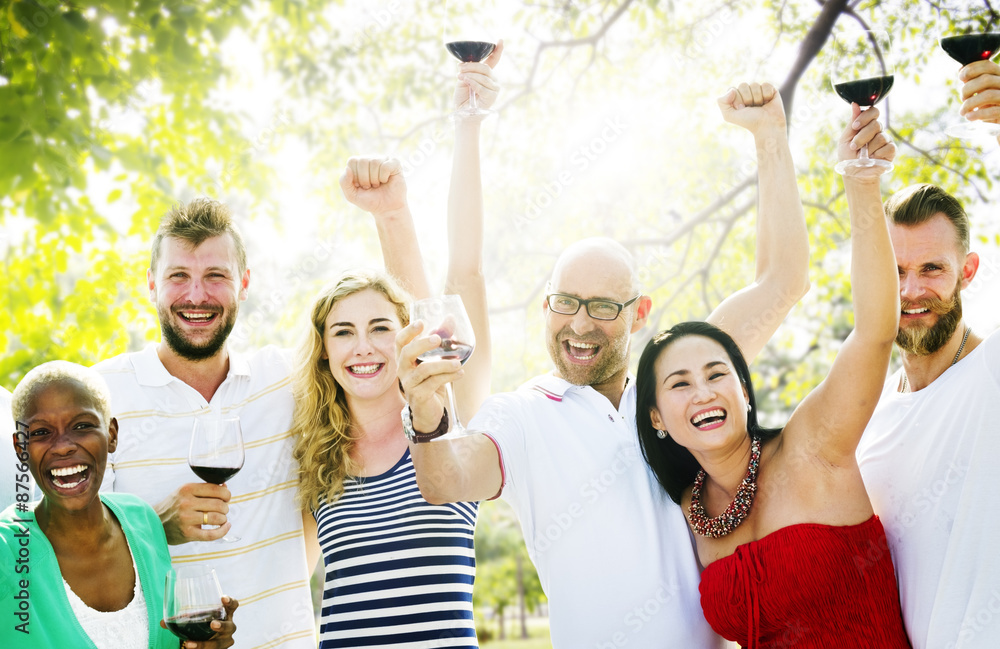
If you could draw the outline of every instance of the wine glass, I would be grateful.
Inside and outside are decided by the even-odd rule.
[[[997,24],[998,16],[989,11],[975,11],[966,7],[949,12],[948,21],[955,26],[955,31],[947,35],[942,34],[939,41],[942,48],[949,56],[963,66],[979,61],[992,59],[1000,49],[1000,28]],[[1000,134],[1000,124],[975,120],[968,120],[968,115],[964,121],[950,125],[945,129],[948,135],[962,139],[976,139],[986,136],[995,137]]]
[[[201,641],[210,639],[216,632],[211,629],[210,625],[213,620],[225,620],[226,612],[222,602],[222,592],[215,571],[206,565],[190,565],[170,569],[166,575],[163,614],[165,624],[169,631],[183,640]]]
[[[221,485],[240,471],[244,462],[244,448],[239,417],[228,418],[199,418],[195,420],[189,449],[188,464],[198,477],[207,482]],[[232,542],[240,540],[239,536],[228,534],[220,540],[227,542]]]
[[[831,82],[836,93],[848,103],[856,103],[863,109],[872,106],[886,96],[893,86],[894,76],[891,58],[891,46],[888,34],[882,30],[855,30],[836,35],[833,42],[834,63],[831,72]],[[869,158],[867,144],[859,152],[858,159],[840,161],[835,168],[837,172],[843,174],[847,169],[875,168],[880,172],[893,170],[892,163],[884,160]]]
[[[457,59],[462,62],[479,62],[488,57],[496,47],[496,38],[487,27],[490,13],[489,8],[478,5],[474,12],[458,11],[458,15],[448,16],[443,36],[446,49]],[[456,110],[452,115],[457,118],[477,117],[483,118],[496,112],[492,110],[479,107],[473,88],[470,84],[469,91],[470,99],[467,107]]]
[[[442,338],[440,346],[422,354],[417,358],[417,362],[457,359],[464,365],[472,354],[475,347],[475,338],[473,329],[461,299],[459,295],[446,295],[439,297],[422,299],[412,303],[410,311],[411,322],[421,319],[429,328],[429,335],[436,334]],[[452,384],[448,383],[446,387],[448,398],[449,432],[433,441],[458,438],[473,434],[464,427],[460,421]]]

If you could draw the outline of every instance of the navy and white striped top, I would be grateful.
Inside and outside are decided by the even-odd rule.
[[[384,647],[422,649],[445,647],[478,648],[471,602],[475,569],[473,539],[478,503],[428,504],[418,490],[409,449],[392,469],[378,476],[344,480],[345,494],[332,506],[323,502],[315,515],[325,567],[325,580],[321,612],[320,649]]]

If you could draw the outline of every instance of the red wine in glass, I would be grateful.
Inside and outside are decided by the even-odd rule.
[[[210,566],[197,564],[171,568],[166,575],[163,605],[163,617],[165,625],[175,635],[184,640],[204,641],[215,635],[209,624],[214,620],[226,620],[226,612],[222,604],[222,592],[215,572]]]
[[[849,103],[856,103],[861,107],[869,107],[874,105],[888,94],[894,84],[894,75],[881,76],[833,84],[835,91],[843,100]]]
[[[213,620],[224,619],[225,615],[225,609],[221,608],[186,612],[177,616],[164,618],[164,622],[170,632],[184,640],[200,641],[209,639],[216,634],[210,625]]]
[[[991,59],[1000,49],[1000,33],[978,33],[955,36],[943,37],[939,40],[941,46],[949,56],[964,66],[978,61]]]
[[[454,41],[446,43],[446,47],[451,54],[460,61],[465,62],[479,62],[488,57],[494,50],[496,46],[495,43],[479,41]]]
[[[471,40],[454,40],[445,43],[448,51],[461,62],[479,62],[486,58],[494,51],[496,44],[492,42]],[[494,111],[478,108],[476,94],[471,84],[469,90],[470,100],[467,108],[457,111],[455,115],[470,116],[485,116],[490,114]]]
[[[245,455],[239,417],[221,418],[197,418],[193,427],[188,459],[188,463],[193,472],[204,481],[215,484],[223,484],[238,473],[242,469]],[[220,540],[227,542],[239,541],[239,536],[228,534]]]
[[[451,360],[458,359],[463,365],[473,353],[474,346],[448,339],[443,339],[440,347],[425,353],[418,357],[418,362],[434,360]]]
[[[1000,33],[992,32],[982,32],[953,36],[943,37],[939,40],[941,46],[949,56],[964,66],[979,61],[991,59],[1000,49]],[[954,137],[965,139],[976,139],[983,136],[995,136],[1000,135],[1000,125],[984,121],[968,120],[951,125],[946,128],[946,133]]]
[[[833,88],[838,96],[848,103],[855,103],[862,108],[871,107],[884,98],[893,87],[894,77],[889,34],[883,30],[849,30],[835,35],[832,42],[833,64],[830,75]],[[839,174],[880,173],[892,170],[893,166],[889,161],[869,157],[867,143],[861,147],[856,158],[840,161],[834,168]]]
[[[459,295],[446,295],[440,297],[417,300],[411,304],[410,313],[411,322],[419,320],[429,325],[431,334],[441,337],[441,344],[436,348],[422,354],[417,358],[418,362],[449,360],[458,360],[463,364],[469,359],[475,347],[475,333]],[[446,387],[450,425],[448,433],[436,440],[446,440],[473,434],[462,425],[460,420],[452,384],[447,382]]]
[[[226,467],[206,466],[190,465],[190,467],[198,477],[206,482],[219,485],[223,484],[239,472],[242,467]]]

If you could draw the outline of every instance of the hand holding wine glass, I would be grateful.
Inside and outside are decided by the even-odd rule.
[[[999,68],[990,60],[1000,51],[1000,29],[993,11],[976,11],[969,7],[962,6],[946,11],[953,29],[941,35],[939,42],[943,50],[953,59],[963,66],[959,73],[964,85],[961,92],[963,103],[960,113],[967,120],[949,126],[945,132],[952,136],[963,139],[974,139],[984,136],[1000,136],[1000,76],[997,76]]]
[[[189,451],[188,464],[198,477],[207,482],[221,486],[240,471],[244,462],[244,449],[240,423],[238,416],[228,418],[200,418],[195,420]],[[227,535],[220,540],[227,542],[239,541],[239,536]],[[205,512],[203,523],[208,524],[208,512]]]
[[[836,35],[833,42],[834,63],[831,72],[831,80],[835,91],[843,100],[860,108],[872,107],[888,94],[894,84],[894,78],[889,35],[883,30],[855,30]],[[841,174],[850,169],[880,167],[875,173],[880,174],[893,168],[891,162],[880,158],[869,157],[868,142],[863,138],[856,158],[841,159],[835,168]]]
[[[159,624],[184,641],[184,646],[202,649],[214,649],[232,646],[236,626],[233,620],[234,613],[239,605],[237,600],[223,596],[216,573],[212,568],[202,565],[172,567],[168,572],[165,581],[163,619]]]
[[[977,121],[1000,126],[1000,65],[990,60],[981,60],[965,66],[959,71],[959,78],[964,84],[960,91],[963,103],[960,109],[960,115],[973,122]]]
[[[432,362],[443,360],[456,360],[463,364],[469,359],[475,349],[475,335],[461,299],[458,295],[446,295],[441,297],[418,300],[411,305],[410,322],[420,321],[426,324],[427,336],[438,336],[440,340],[439,345],[420,354],[417,358],[417,363]],[[453,439],[471,434],[461,423],[452,385],[449,381],[446,385],[448,400],[447,408],[450,421],[449,432],[437,440]]]
[[[500,87],[492,72],[500,60],[503,50],[503,42],[501,38],[493,48],[480,47],[472,53],[478,55],[483,50],[490,49],[489,54],[483,59],[467,59],[465,54],[455,54],[453,48],[457,49],[460,43],[447,43],[449,51],[460,60],[458,82],[455,89],[453,102],[456,116],[467,118],[479,116],[483,118],[493,113],[492,108],[499,93]]]
[[[490,71],[499,60],[502,45],[494,35],[492,29],[497,9],[493,0],[481,0],[474,13],[452,9],[452,13],[444,23],[443,40],[449,53],[462,62],[459,87],[456,91],[456,111],[452,114],[456,118],[466,118],[482,119],[495,112],[489,109],[496,96]],[[477,90],[483,93],[477,97]],[[478,103],[480,99],[484,100],[483,104]],[[476,65],[485,60],[482,65]]]
[[[863,110],[853,103],[851,121],[842,133],[838,143],[838,159],[843,162],[856,160],[857,151],[866,148],[871,160],[882,161],[888,164],[867,166],[849,165],[841,172],[844,176],[876,178],[887,171],[891,170],[896,151],[895,145],[883,131],[878,120],[879,112],[877,108],[873,107]]]

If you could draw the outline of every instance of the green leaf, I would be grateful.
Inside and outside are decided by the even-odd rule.
[[[62,19],[78,31],[84,33],[88,31],[90,24],[82,14],[76,11],[69,11],[62,14]]]

